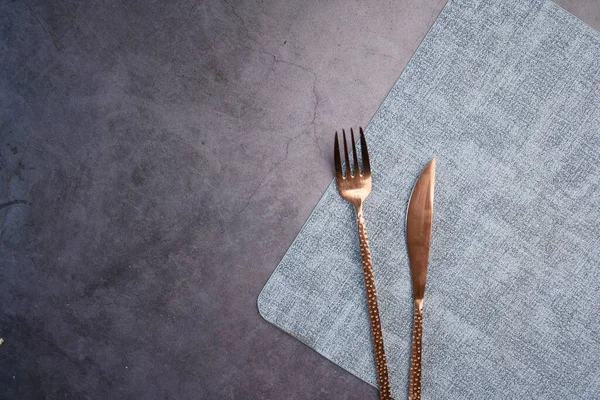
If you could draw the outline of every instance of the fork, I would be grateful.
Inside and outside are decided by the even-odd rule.
[[[375,356],[378,383],[381,400],[392,400],[391,391],[378,307],[372,263],[363,213],[363,203],[371,191],[371,172],[368,151],[362,127],[360,127],[360,135],[362,166],[362,173],[360,173],[354,135],[351,127],[350,132],[352,144],[353,168],[351,168],[346,140],[345,130],[341,130],[343,134],[345,165],[342,165],[337,130],[335,135],[334,150],[334,157],[336,185],[341,197],[353,204],[356,213],[361,256],[367,298],[369,317]]]

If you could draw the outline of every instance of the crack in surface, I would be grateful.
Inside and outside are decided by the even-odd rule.
[[[14,205],[21,204],[28,205],[32,205],[32,203],[26,200],[22,199],[18,199],[16,200],[15,200],[3,203],[0,204],[0,209],[1,209]]]
[[[45,25],[32,8],[28,3],[27,6],[30,11],[38,22],[39,24],[45,32],[51,41],[55,49],[56,49],[59,53],[60,51],[56,43],[54,38]]]
[[[313,93],[315,98],[315,102],[313,112],[313,117],[311,122],[313,127],[313,139],[316,145],[320,155],[321,153],[322,155],[322,150],[316,132],[316,121],[319,103],[319,98],[317,94],[316,88],[317,78],[315,73],[313,73]]]
[[[313,140],[320,154],[322,154],[322,150],[316,132],[316,122],[319,103],[319,98],[316,91],[317,79],[316,73],[310,69],[302,65],[279,58],[273,53],[266,50],[262,43],[252,36],[249,29],[244,20],[231,3],[227,0],[221,0],[230,7],[233,14],[240,22],[246,34],[247,38],[258,46],[256,50],[272,58],[274,63],[281,63],[293,66],[311,75],[313,79],[312,91],[315,99],[314,103],[313,114],[311,122],[313,130]]]
[[[188,14],[191,14],[195,9],[201,2],[203,0],[199,0],[195,2],[191,7],[188,12]],[[191,16],[190,17],[191,19]]]
[[[244,19],[238,14],[234,6],[227,0],[221,0],[225,3],[231,8],[232,12],[240,22],[242,26],[246,32],[246,37],[247,35],[248,39],[257,44],[262,52],[271,56],[275,59],[276,59],[275,55],[272,54],[265,51],[263,46],[257,39],[250,35],[250,31],[246,24]]]
[[[239,21],[248,39],[258,47],[252,46],[254,50],[270,57],[273,63],[271,67],[273,70],[273,65],[280,63],[295,67],[312,76],[312,93],[314,97],[314,103],[311,122],[312,128],[312,140],[317,148],[320,155],[322,155],[322,149],[319,142],[316,130],[319,102],[319,97],[317,93],[317,82],[318,80],[316,72],[303,65],[282,59],[275,54],[265,49],[265,46],[255,37],[251,33],[243,17],[237,11],[233,4],[228,0],[222,0],[231,10],[231,12]],[[306,133],[302,133],[288,140],[285,151],[285,156],[271,167],[248,198],[243,208],[236,213],[236,217],[246,210],[254,197],[262,187],[264,183],[279,166],[288,159],[290,145],[297,139]]]
[[[265,175],[251,194],[248,199],[246,203],[242,209],[236,213],[236,216],[239,216],[250,204],[252,200],[255,195],[263,185],[264,183],[269,177],[273,172],[276,169],[284,162],[288,159],[289,153],[289,146],[296,140],[305,134],[304,132],[297,135],[288,140],[285,150],[285,156],[280,160],[273,165]]]

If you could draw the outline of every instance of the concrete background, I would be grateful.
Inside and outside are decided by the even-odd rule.
[[[259,318],[256,306],[257,295],[332,178],[332,140],[335,129],[367,124],[446,1],[245,1],[223,0],[137,1],[2,0],[0,8],[0,300],[0,399],[376,399],[377,391]],[[560,0],[559,4],[600,30],[600,0]]]

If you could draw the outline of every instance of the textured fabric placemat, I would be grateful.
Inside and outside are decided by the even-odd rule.
[[[425,300],[423,350],[423,397],[431,399],[597,399],[600,394],[600,189],[599,185],[600,123],[600,34],[555,4],[543,1],[463,1],[449,1],[366,130],[373,170],[373,191],[365,207],[393,394],[404,399],[407,392],[412,322],[412,294],[404,235],[405,212],[410,192],[420,171],[433,155],[438,159],[432,243]],[[260,315],[343,368],[371,384],[377,385],[354,214],[350,204],[342,200],[331,184],[259,296]]]

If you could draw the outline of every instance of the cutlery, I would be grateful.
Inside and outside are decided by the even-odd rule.
[[[360,172],[353,130],[350,129],[352,148],[353,163],[351,168],[346,140],[345,130],[342,130],[343,136],[345,166],[341,163],[338,135],[336,131],[334,146],[334,157],[336,185],[341,197],[353,204],[356,213],[361,256],[365,284],[372,337],[380,396],[381,400],[391,400],[391,390],[379,314],[372,263],[363,213],[363,203],[371,191],[371,172],[365,137],[361,126],[360,133],[362,172]]]
[[[432,224],[436,159],[432,159],[423,170],[413,189],[409,202],[406,220],[406,230],[407,244],[413,288],[414,306],[414,319],[409,384],[409,400],[421,400],[421,367],[423,302],[429,254],[430,240]]]

